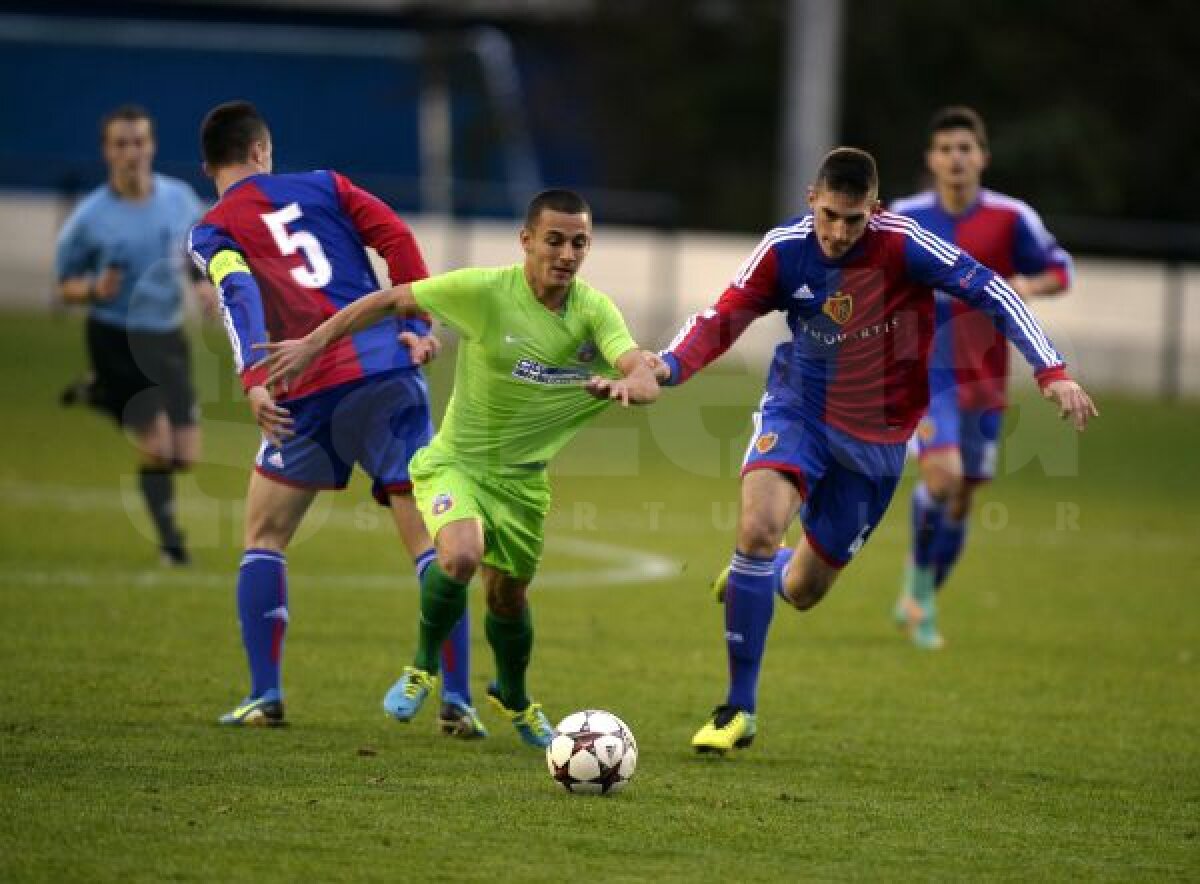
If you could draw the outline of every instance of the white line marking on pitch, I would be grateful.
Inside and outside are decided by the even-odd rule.
[[[647,551],[580,537],[550,535],[546,542],[547,549],[609,566],[581,571],[541,571],[534,582],[534,588],[574,588],[588,586],[610,586],[664,580],[681,574],[681,564],[671,558]],[[0,569],[0,582],[42,586],[83,587],[117,585],[144,587],[180,585],[184,586],[223,587],[234,585],[236,569],[232,565],[228,574],[185,570],[100,571],[50,567]],[[44,508],[74,511],[125,511],[126,501],[120,492],[92,487],[3,481],[0,485],[0,505],[9,508]],[[290,579],[301,585],[311,583],[332,587],[386,590],[416,587],[414,575],[381,573],[321,575],[289,572]],[[328,514],[328,523],[341,528],[358,528],[355,513],[334,510]],[[180,509],[187,511],[196,508],[183,498]],[[300,551],[295,558],[303,561],[306,552]]]

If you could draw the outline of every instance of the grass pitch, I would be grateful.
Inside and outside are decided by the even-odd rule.
[[[1077,441],[1041,402],[1023,401],[1010,418],[1001,480],[983,493],[964,561],[942,599],[947,650],[921,654],[896,635],[888,618],[908,540],[906,482],[886,520],[828,600],[807,616],[779,608],[764,667],[758,742],[732,760],[693,756],[686,743],[725,689],[720,614],[704,587],[730,553],[739,461],[761,379],[737,369],[699,378],[649,410],[609,414],[580,436],[557,465],[545,574],[533,598],[538,635],[530,685],[553,719],[582,707],[610,708],[632,725],[642,749],[638,773],[626,792],[605,800],[570,796],[550,781],[541,758],[485,709],[492,737],[471,745],[436,736],[430,710],[408,727],[384,719],[378,702],[414,647],[415,581],[384,514],[368,501],[365,481],[322,500],[290,554],[292,619],[285,672],[291,728],[271,732],[218,730],[213,720],[241,697],[246,684],[232,591],[240,549],[239,502],[256,442],[217,329],[196,337],[197,379],[205,409],[206,461],[182,483],[181,513],[198,561],[186,572],[157,568],[126,443],[96,416],[56,407],[56,391],[83,363],[79,322],[6,314],[0,336],[4,425],[0,483],[0,880],[533,880],[1010,879],[1163,880],[1200,878],[1200,409],[1099,397],[1103,417]],[[492,667],[481,629],[476,629],[474,686],[478,698]],[[451,360],[443,359],[432,383],[443,396]]]

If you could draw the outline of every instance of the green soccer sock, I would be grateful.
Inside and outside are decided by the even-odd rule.
[[[428,566],[421,578],[420,603],[420,619],[418,633],[418,646],[414,661],[415,666],[432,674],[439,672],[441,646],[466,609],[467,593],[467,584],[454,579],[445,573],[436,561]]]
[[[530,703],[526,689],[525,676],[530,661],[534,635],[530,609],[527,604],[516,619],[508,619],[499,617],[489,610],[485,616],[485,629],[487,638],[494,652],[497,670],[497,694],[508,710],[523,711]]]
[[[908,589],[909,593],[920,605],[927,617],[933,615],[936,607],[935,590],[935,575],[933,566],[919,566],[910,564]]]

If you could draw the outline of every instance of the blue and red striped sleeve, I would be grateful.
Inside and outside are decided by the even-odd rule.
[[[1064,361],[1039,324],[1017,294],[1002,277],[978,262],[969,255],[909,219],[888,213],[880,223],[884,228],[904,235],[904,254],[909,274],[913,279],[963,301],[988,315],[1001,334],[1016,346],[1033,369],[1038,383],[1043,387],[1052,381],[1069,378]]]
[[[196,266],[212,283],[220,295],[223,321],[230,340],[235,364],[245,391],[265,383],[266,370],[262,363],[266,353],[254,349],[254,345],[269,341],[259,286],[251,272],[241,248],[227,232],[215,224],[203,220],[191,229],[188,240],[188,250]]]
[[[387,263],[391,283],[396,286],[428,277],[428,270],[414,235],[408,225],[400,218],[379,198],[356,185],[345,176],[335,171],[331,172],[341,208],[351,220],[364,244],[374,249]],[[402,318],[401,327],[424,336],[430,333],[431,319],[428,314],[417,314]]]
[[[689,317],[669,345],[660,355],[670,369],[671,374],[664,384],[669,386],[680,384],[725,353],[753,321],[776,309],[777,299],[778,260],[772,231],[766,235],[740,269],[736,277],[714,304],[700,313]]]
[[[1019,203],[1013,230],[1013,254],[1014,266],[1020,274],[1033,275],[1048,271],[1054,273],[1064,291],[1073,284],[1074,270],[1072,258],[1057,242],[1034,210],[1024,203]]]

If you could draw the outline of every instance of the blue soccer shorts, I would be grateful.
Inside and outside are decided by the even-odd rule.
[[[979,483],[990,481],[995,475],[998,451],[998,441],[1003,419],[1003,408],[977,410],[960,408],[957,388],[950,388],[931,397],[929,408],[919,423],[909,448],[918,459],[938,450],[959,449],[962,460],[964,477],[968,482]]]
[[[882,518],[896,490],[904,464],[905,443],[886,444],[865,442],[803,415],[798,408],[773,402],[770,397],[764,397],[763,406],[753,415],[754,429],[742,468],[742,476],[754,470],[773,469],[793,480],[805,500],[802,519],[805,535],[814,552],[831,567],[843,568],[860,550]]]
[[[388,495],[412,490],[407,466],[412,456],[432,439],[432,426],[426,382],[418,369],[399,369],[384,374],[374,375],[282,404],[293,417],[295,434],[278,447],[264,439],[256,460],[256,470],[267,478],[295,487],[323,490],[344,489],[356,462],[373,479],[372,496],[382,505],[389,506]]]

